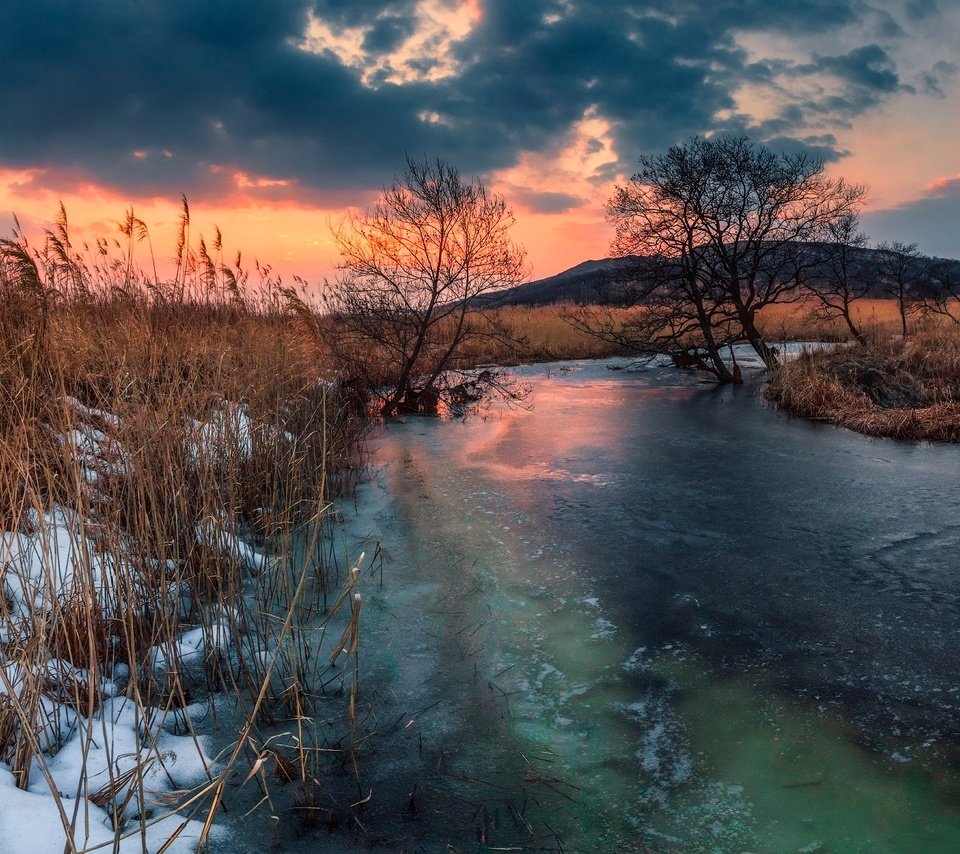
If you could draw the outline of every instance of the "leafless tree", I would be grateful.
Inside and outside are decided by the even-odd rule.
[[[614,249],[618,254],[636,254],[664,259],[662,266],[673,274],[660,282],[648,282],[649,298],[661,304],[667,329],[675,327],[678,334],[668,338],[675,351],[687,350],[690,341],[703,350],[704,360],[721,382],[734,381],[734,374],[723,365],[722,346],[737,340],[747,341],[769,366],[776,357],[758,327],[758,313],[769,304],[799,299],[803,284],[817,260],[809,245],[823,238],[831,225],[857,209],[867,189],[825,176],[823,161],[804,154],[777,153],[744,137],[694,138],[661,154],[640,158],[640,168],[626,186],[618,187],[608,203],[608,215],[617,227]]]
[[[934,259],[927,268],[927,274],[917,293],[924,312],[947,318],[960,326],[960,261],[948,259]]]
[[[456,377],[464,347],[476,338],[498,334],[485,316],[470,312],[479,296],[519,283],[525,277],[524,252],[511,241],[508,233],[515,219],[502,197],[489,193],[479,180],[465,180],[456,169],[439,160],[419,162],[408,160],[406,168],[368,212],[351,214],[333,233],[340,251],[339,275],[329,286],[327,301],[332,316],[329,331],[333,345],[351,380],[379,396],[381,411],[389,415],[405,411],[435,412],[440,400],[479,394],[499,384],[497,374],[488,371],[465,381]]]
[[[893,243],[883,242],[877,245],[878,280],[882,291],[897,301],[903,339],[906,340],[908,335],[908,316],[914,308],[919,306],[918,289],[925,279],[928,268],[928,260],[920,254],[917,243],[907,244],[898,241]]]
[[[870,240],[860,229],[859,213],[850,212],[827,224],[825,237],[820,246],[821,261],[818,266],[817,282],[808,291],[816,303],[813,313],[817,319],[826,321],[840,319],[845,323],[850,333],[859,345],[865,345],[867,341],[861,325],[853,316],[853,304],[869,294],[875,273],[874,265],[866,261],[867,254],[863,251]]]
[[[678,366],[696,368],[711,373],[721,382],[736,382],[737,369],[723,358],[723,350],[745,340],[741,331],[730,319],[717,290],[709,286],[709,277],[703,275],[700,266],[702,258],[694,246],[687,250],[641,258],[632,272],[622,271],[606,282],[601,300],[563,310],[563,317],[578,330],[645,357],[668,355]],[[682,239],[678,234],[677,250]],[[625,315],[623,309],[632,309]]]

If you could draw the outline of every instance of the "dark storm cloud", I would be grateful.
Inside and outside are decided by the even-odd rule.
[[[520,152],[555,145],[587,112],[611,121],[618,155],[624,163],[692,134],[737,128],[837,155],[829,136],[810,137],[811,116],[822,127],[851,118],[906,87],[888,50],[868,40],[843,54],[813,57],[806,64],[773,58],[752,62],[734,38],[737,32],[820,33],[851,25],[873,12],[858,0],[798,0],[785,6],[764,0],[652,0],[612,3],[601,0],[484,0],[482,20],[455,49],[456,73],[431,82],[390,83],[389,70],[371,71],[377,59],[404,45],[422,23],[415,0],[222,0],[145,3],[132,0],[34,0],[0,6],[0,60],[4,69],[4,129],[0,136],[0,165],[49,168],[142,193],[222,192],[235,171],[291,180],[306,190],[380,186],[402,163],[404,153],[445,157],[470,174],[512,165]],[[747,116],[717,119],[734,108],[733,92],[746,80],[782,93],[785,78],[829,75],[846,90],[786,106],[774,119],[758,124]],[[298,49],[311,14],[328,24],[334,33],[360,30],[366,79],[330,51],[314,54]],[[920,91],[941,90],[950,77],[946,65],[918,82]],[[432,46],[406,65],[426,73],[441,61]]]
[[[801,67],[804,72],[810,71],[831,74],[841,81],[855,88],[872,92],[878,95],[893,93],[900,85],[900,79],[896,71],[896,65],[887,52],[877,44],[866,45],[841,55],[816,57],[813,65]]]
[[[941,14],[936,0],[908,0],[905,11],[908,17],[912,20],[923,20],[929,17]]]
[[[5,71],[4,112],[9,126],[0,137],[0,156],[5,164],[21,166],[57,164],[85,170],[104,182],[166,192],[199,179],[208,164],[226,163],[260,174],[301,177],[306,183],[331,184],[372,179],[375,164],[395,161],[398,151],[390,136],[418,140],[422,134],[417,116],[420,98],[416,86],[372,91],[332,55],[310,55],[289,43],[305,30],[307,7],[287,2],[196,3],[39,3],[8,5],[0,12],[0,53]],[[147,151],[148,157],[132,158],[133,151]]]
[[[412,18],[415,5],[414,0],[316,0],[310,4],[301,3],[300,5],[310,5],[317,17],[339,28],[363,26],[383,16]]]
[[[826,162],[835,161],[849,154],[848,151],[838,148],[837,139],[831,134],[822,134],[796,137],[772,136],[766,138],[765,143],[774,150],[793,154],[804,153],[820,159]]]
[[[935,63],[929,71],[921,74],[919,81],[920,87],[924,93],[941,98],[946,97],[945,88],[955,80],[959,67],[954,63],[942,60]]]
[[[390,52],[395,50],[416,30],[416,19],[409,15],[390,15],[377,19],[365,35],[362,44],[362,50],[373,53]]]

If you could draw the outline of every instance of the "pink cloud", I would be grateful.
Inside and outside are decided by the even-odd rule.
[[[956,174],[958,175],[939,178],[928,184],[925,188],[927,194],[935,196],[942,196],[951,194],[955,192],[960,192],[960,173]]]

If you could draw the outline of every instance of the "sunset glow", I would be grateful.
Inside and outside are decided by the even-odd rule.
[[[190,200],[196,234],[220,228],[231,251],[316,283],[333,274],[337,258],[329,228],[351,207],[365,208],[403,167],[404,157],[440,157],[504,195],[516,213],[515,239],[526,245],[533,279],[609,253],[611,233],[603,208],[616,183],[628,178],[640,153],[654,153],[693,134],[745,133],[774,147],[808,150],[827,159],[830,173],[871,185],[864,223],[873,238],[915,241],[930,254],[960,256],[960,239],[949,223],[960,217],[960,101],[956,59],[960,6],[890,2],[878,10],[853,2],[804,2],[779,13],[732,0],[708,4],[628,3],[599,5],[589,0],[542,0],[521,4],[495,0],[279,4],[258,0],[224,13],[163,7],[146,22],[129,10],[74,7],[68,20],[56,25],[41,10],[11,9],[1,36],[12,72],[8,113],[23,116],[0,141],[0,228],[9,233],[15,212],[27,234],[37,240],[64,202],[74,234],[81,240],[116,235],[116,223],[131,204],[150,228],[159,256],[172,256],[181,193]],[[109,40],[93,54],[86,43],[92,31]],[[74,70],[83,67],[89,79],[81,85]]]

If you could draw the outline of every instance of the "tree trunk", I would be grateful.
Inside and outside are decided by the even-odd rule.
[[[721,357],[713,332],[712,317],[708,314],[704,304],[703,295],[700,291],[696,281],[694,281],[691,291],[696,308],[698,321],[704,338],[708,357],[713,366],[713,371],[719,383],[734,383],[735,379]]]
[[[842,315],[847,325],[850,332],[853,336],[859,346],[866,346],[867,342],[866,337],[862,331],[853,321],[849,311],[849,306],[845,306],[843,310]]]
[[[763,361],[768,370],[776,367],[778,361],[776,350],[767,345],[755,324],[753,312],[741,312],[740,317],[741,324],[748,342]]]

